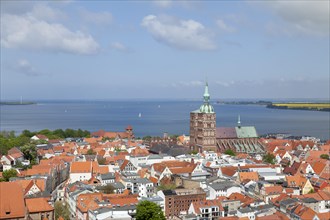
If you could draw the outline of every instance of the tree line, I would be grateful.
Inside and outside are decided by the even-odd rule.
[[[14,131],[1,131],[0,134],[0,155],[4,155],[7,154],[8,150],[9,150],[14,147],[20,147],[31,143],[31,137],[32,137],[37,134],[41,134],[46,136],[49,139],[62,139],[71,137],[74,138],[90,137],[90,132],[86,130],[78,129],[77,130],[71,129],[57,129],[52,131],[48,129],[42,129],[44,130],[36,131],[32,131],[26,130],[22,131],[22,133],[18,135],[16,135]],[[32,142],[34,144],[38,144],[38,142]]]

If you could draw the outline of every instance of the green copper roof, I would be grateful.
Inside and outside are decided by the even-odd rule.
[[[208,84],[206,81],[205,89],[203,97],[204,98],[204,102],[202,106],[200,107],[199,111],[202,113],[214,113],[214,109],[212,105],[211,106],[209,102],[210,98],[210,95],[208,89]]]
[[[209,92],[208,91],[208,83],[206,82],[205,90],[204,93],[203,98],[204,96],[204,102],[209,102],[210,96]]]
[[[214,111],[213,106],[207,103],[206,105],[205,103],[199,108],[201,109],[199,109],[201,113],[214,113]]]
[[[235,128],[237,135],[238,138],[254,138],[258,137],[257,132],[254,126],[245,126],[243,127],[235,127]]]

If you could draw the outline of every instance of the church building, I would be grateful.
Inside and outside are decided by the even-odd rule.
[[[190,113],[190,146],[199,152],[206,150],[212,151],[216,151],[217,147],[216,146],[216,114],[213,107],[210,103],[210,95],[208,91],[208,84],[206,82],[204,96],[203,94],[204,102],[200,108]]]
[[[200,108],[190,113],[190,144],[191,148],[199,152],[207,151],[222,152],[226,151],[228,149],[234,150],[236,153],[240,153],[257,154],[264,153],[265,146],[260,142],[257,132],[254,126],[241,126],[240,116],[236,127],[216,127],[216,114],[213,107],[210,103],[210,95],[208,89],[208,84],[206,83],[204,95],[203,94],[204,102]]]

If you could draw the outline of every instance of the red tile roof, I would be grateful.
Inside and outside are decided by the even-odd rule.
[[[19,184],[14,182],[0,182],[0,219],[17,218],[24,218],[26,213],[24,201],[23,190]]]
[[[48,212],[53,211],[54,209],[48,202],[49,199],[47,198],[28,198],[24,201],[26,202],[26,206],[30,214],[31,213]]]

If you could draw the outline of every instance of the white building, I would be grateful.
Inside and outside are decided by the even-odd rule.
[[[214,199],[220,196],[224,196],[227,197],[231,195],[233,193],[241,193],[241,187],[231,182],[225,181],[227,182],[212,183],[206,186],[209,191],[209,195],[208,199]]]
[[[92,162],[73,162],[71,163],[70,172],[70,178],[69,182],[72,183],[76,182],[77,181],[83,181],[91,179],[92,175]]]

